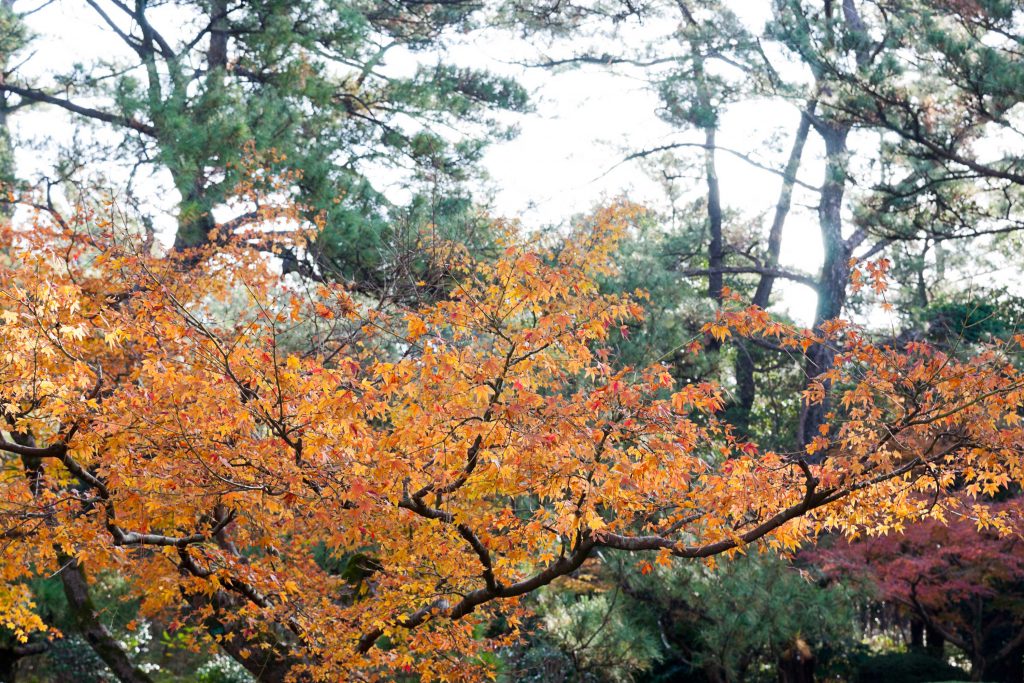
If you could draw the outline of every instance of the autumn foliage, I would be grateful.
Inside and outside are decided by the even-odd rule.
[[[902,527],[911,519],[971,514],[982,525],[1006,530],[1006,521],[976,499],[1023,480],[1019,415],[1024,381],[1010,360],[1017,346],[995,346],[965,361],[918,343],[899,349],[877,344],[859,328],[835,320],[817,334],[777,322],[762,310],[731,301],[705,329],[712,336],[764,337],[798,355],[815,343],[835,346],[837,362],[808,391],[807,401],[829,401],[830,422],[805,453],[771,453],[738,438],[718,417],[726,392],[713,384],[676,386],[665,367],[617,368],[609,344],[642,314],[635,298],[602,294],[595,278],[612,270],[616,245],[640,209],[617,204],[598,213],[565,239],[544,240],[499,223],[497,258],[477,260],[447,248],[448,297],[421,307],[379,306],[337,284],[315,284],[279,276],[251,233],[220,241],[205,251],[156,258],[103,208],[56,221],[40,216],[30,230],[7,230],[0,282],[0,392],[5,417],[0,512],[2,621],[21,636],[47,628],[34,614],[22,579],[54,573],[71,557],[93,574],[114,570],[130,581],[147,614],[172,613],[264,678],[336,680],[341,671],[371,681],[398,671],[417,672],[426,680],[462,680],[491,671],[480,651],[517,637],[517,598],[576,570],[600,547],[649,552],[642,562],[711,557],[759,544],[790,550],[825,527],[867,534]],[[507,615],[504,634],[485,640],[475,627],[499,609]],[[854,278],[884,290],[884,263]]]
[[[978,675],[988,674],[992,666],[1011,662],[1024,643],[1024,600],[1020,594],[1024,582],[1024,560],[1019,533],[1001,535],[992,530],[979,530],[971,518],[961,517],[943,523],[931,518],[912,524],[903,533],[853,540],[838,540],[832,547],[807,554],[832,577],[866,582],[879,599],[896,607],[908,619],[926,626],[932,637],[954,644],[966,654]],[[1016,530],[1024,527],[1020,499],[990,503]]]

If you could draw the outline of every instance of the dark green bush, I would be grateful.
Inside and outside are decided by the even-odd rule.
[[[921,653],[909,652],[881,654],[863,655],[854,658],[855,678],[856,683],[926,683],[940,681],[968,680],[969,676],[966,672],[947,663]]]

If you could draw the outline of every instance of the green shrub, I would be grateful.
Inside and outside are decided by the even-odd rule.
[[[969,680],[969,675],[962,670],[947,663],[921,653],[908,652],[867,655],[858,656],[854,661],[856,681],[860,683],[927,683],[939,681]]]

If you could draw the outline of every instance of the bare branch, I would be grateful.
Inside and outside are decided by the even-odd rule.
[[[136,119],[84,106],[63,98],[58,97],[37,89],[17,85],[2,81],[0,85],[0,91],[10,92],[33,102],[51,104],[80,115],[97,120],[121,126],[134,130],[151,137],[157,137],[157,131],[155,127]]]

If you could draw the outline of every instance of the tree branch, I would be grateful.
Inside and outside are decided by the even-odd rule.
[[[58,97],[36,89],[20,86],[5,82],[0,82],[0,91],[14,93],[25,99],[38,103],[44,103],[54,105],[74,113],[90,118],[128,128],[134,130],[151,137],[158,137],[156,128],[139,120],[77,104],[69,100]]]
[[[814,192],[820,192],[820,188],[800,180],[795,177],[788,178],[785,170],[781,170],[760,162],[737,150],[716,145],[714,149],[734,156],[754,167],[787,179],[787,181]],[[682,148],[703,149],[709,149],[708,145],[704,143],[677,142],[659,146],[631,153],[603,173],[600,177],[607,175],[620,166],[630,161],[650,156],[658,153]]]
[[[713,273],[746,274],[756,274],[790,280],[807,286],[813,289],[818,289],[818,280],[809,276],[775,268],[751,266],[723,266],[716,268],[692,269],[681,270],[682,275],[691,276],[701,276]]]
[[[466,594],[460,601],[449,607],[446,602],[439,602],[419,610],[398,621],[398,625],[407,628],[413,628],[423,623],[434,613],[447,609],[447,617],[452,620],[457,620],[472,613],[479,606],[496,599],[506,599],[524,595],[550,583],[555,579],[573,572],[583,564],[596,544],[593,538],[581,536],[574,549],[569,555],[561,557],[536,574],[516,583],[505,586],[485,587]],[[384,632],[380,629],[375,629],[361,636],[357,644],[356,650],[361,653],[367,652]]]

